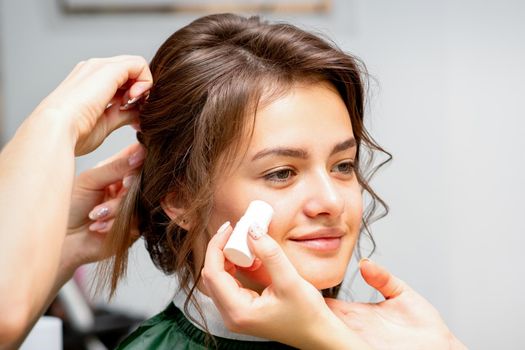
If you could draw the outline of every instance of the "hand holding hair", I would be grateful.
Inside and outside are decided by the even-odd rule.
[[[260,295],[254,291],[243,287],[233,276],[236,266],[226,260],[222,251],[232,231],[230,224],[226,222],[209,242],[202,274],[205,291],[212,299],[219,310],[227,327],[233,331],[271,339],[303,349],[366,349],[370,348],[343,324],[328,308],[318,290],[299,275],[278,244],[267,234],[249,239],[252,250],[271,276],[272,282]]]
[[[73,70],[66,78],[35,110],[34,114],[49,114],[68,127],[75,141],[75,156],[83,155],[95,150],[112,131],[135,121],[138,113],[133,107],[140,99],[145,97],[152,85],[152,77],[146,60],[139,56],[122,55],[108,58],[92,59],[78,63]]]
[[[53,287],[48,295],[46,303],[42,307],[41,313],[46,310],[64,284],[70,279],[77,268],[85,264],[97,261],[106,258],[103,254],[103,244],[105,236],[111,229],[116,211],[120,202],[128,190],[126,182],[132,179],[138,167],[142,165],[145,150],[138,144],[133,144],[107,159],[101,162],[97,166],[82,173],[75,178],[69,215],[67,233],[62,248],[58,271]],[[24,334],[28,334],[40,315],[35,313],[33,320],[28,323]],[[135,226],[130,234],[138,238],[138,230]],[[23,342],[25,336],[20,338],[16,348]]]
[[[138,168],[142,165],[145,155],[145,151],[141,145],[137,143],[127,147],[111,157],[100,163],[95,167],[84,172],[75,178],[69,215],[67,233],[62,251],[61,266],[71,273],[82,265],[100,260],[107,257],[102,255],[102,245],[105,235],[110,231],[119,205],[129,188],[129,183],[133,180]],[[138,229],[134,227],[131,235],[138,238]]]
[[[68,224],[68,215],[72,198],[74,171],[74,156],[88,153],[100,145],[109,133],[123,125],[133,123],[138,113],[134,107],[137,101],[146,94],[153,83],[147,62],[140,56],[119,56],[104,59],[94,59],[79,63],[61,84],[47,97],[38,106],[19,128],[10,142],[5,146],[0,155],[0,257],[0,344],[10,347],[21,339],[30,324],[41,312],[63,271],[59,271],[60,258],[63,245],[79,240],[87,235],[71,235],[64,241]]]
[[[390,349],[394,348],[405,349],[467,349],[450,331],[436,309],[425,299],[411,288],[403,281],[393,275],[380,265],[367,259],[362,259],[359,264],[361,274],[366,282],[381,293],[386,300],[376,304],[360,303],[351,303],[326,297],[326,303],[330,308],[347,326],[375,349]]]

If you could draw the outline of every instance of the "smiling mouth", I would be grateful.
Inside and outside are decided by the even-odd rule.
[[[336,252],[341,246],[345,231],[335,227],[322,227],[309,232],[303,232],[297,235],[290,237],[289,240],[302,247],[319,253],[328,253],[328,254]]]
[[[289,240],[305,248],[321,252],[330,252],[338,250],[341,245],[342,237],[317,237],[319,238],[299,239],[291,239]]]

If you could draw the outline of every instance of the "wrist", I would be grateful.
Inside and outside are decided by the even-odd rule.
[[[76,269],[82,265],[77,262],[75,258],[66,253],[65,255],[63,252],[59,265],[56,283],[62,285],[65,283],[70,279],[71,279]]]
[[[26,120],[23,125],[27,128],[31,129],[33,127],[41,133],[45,129],[45,135],[49,138],[51,137],[60,138],[66,141],[68,146],[74,151],[77,139],[78,139],[78,132],[71,118],[63,117],[64,112],[58,109],[52,108],[44,108],[38,107]]]
[[[89,261],[86,261],[86,257],[84,253],[88,249],[83,245],[84,240],[82,239],[83,233],[74,233],[65,236],[64,241],[62,245],[59,265],[58,272],[57,283],[65,283],[71,278],[77,269]]]

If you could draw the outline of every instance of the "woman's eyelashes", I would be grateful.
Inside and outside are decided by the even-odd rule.
[[[336,164],[332,169],[336,172],[339,172],[345,175],[352,175],[354,171],[355,167],[354,166],[354,162],[350,160],[346,160]]]
[[[285,168],[278,168],[270,171],[262,176],[267,181],[278,184],[285,184],[293,180],[298,174],[296,170],[292,168],[287,167]],[[332,167],[330,171],[334,173],[338,173],[342,175],[346,178],[351,177],[355,169],[353,160],[345,160],[338,163]]]
[[[284,183],[290,180],[291,180],[292,177],[296,175],[296,173],[293,169],[289,168],[281,168],[275,170],[268,173],[263,176],[265,180],[277,183]]]

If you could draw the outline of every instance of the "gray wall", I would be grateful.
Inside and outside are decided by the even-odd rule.
[[[525,287],[525,260],[522,253],[525,229],[522,219],[525,170],[521,149],[525,149],[523,103],[525,92],[525,5],[518,1],[410,1],[335,0],[333,13],[320,16],[277,17],[328,34],[345,49],[362,57],[373,77],[369,107],[369,124],[376,139],[395,156],[394,162],[376,178],[374,185],[391,206],[391,214],[373,226],[378,249],[375,257],[426,297],[438,308],[453,331],[473,349],[522,349],[525,345],[522,316],[525,310],[519,291]],[[49,0],[3,1],[1,9],[1,64],[4,104],[2,137],[10,138],[22,120],[50,90],[59,83],[78,61],[95,56],[109,56],[123,53],[140,54],[149,59],[166,37],[180,26],[189,22],[195,15],[62,16],[57,8],[57,2]],[[121,288],[113,306],[150,315],[158,311],[169,299],[175,285],[153,268],[139,243],[134,247],[128,283]],[[133,132],[124,130],[114,135],[97,153],[78,159],[78,170],[85,169],[133,140]]]

